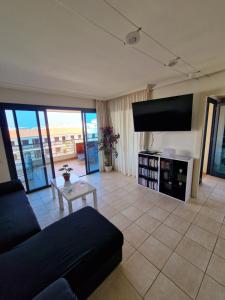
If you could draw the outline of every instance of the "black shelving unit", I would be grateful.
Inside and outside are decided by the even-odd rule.
[[[171,159],[164,158],[160,158],[160,186],[159,191],[170,196],[177,198],[183,201],[185,201],[186,190],[187,178],[187,167],[188,163],[184,161],[179,161]]]
[[[138,159],[138,183],[141,185],[162,193],[178,199],[184,201],[190,198],[192,177],[193,159],[189,158],[185,158],[178,156],[172,158],[164,157],[160,155],[151,155],[140,152]]]

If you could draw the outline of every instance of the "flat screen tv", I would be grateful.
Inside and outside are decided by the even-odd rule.
[[[136,132],[157,131],[191,131],[192,115],[192,110],[193,94],[188,94],[186,95],[176,96],[165,98],[153,100],[149,100],[141,102],[132,103],[134,124],[134,129]]]

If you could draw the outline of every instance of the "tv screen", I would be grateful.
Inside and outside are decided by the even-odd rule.
[[[143,101],[144,102],[137,102],[132,104],[133,112],[134,125],[134,129],[136,132],[155,131],[191,131],[192,115],[192,108],[193,94],[186,94],[188,95],[177,96],[160,99]]]

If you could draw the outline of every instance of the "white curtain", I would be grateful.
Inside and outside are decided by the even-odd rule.
[[[119,171],[126,175],[137,176],[138,154],[139,151],[144,149],[148,145],[149,141],[149,133],[135,133],[134,130],[132,108],[132,103],[146,100],[151,98],[151,91],[148,87],[147,89],[129,94],[115,99],[111,99],[108,101],[109,123],[113,126],[115,134],[119,133],[120,137],[119,142],[117,146],[118,154],[118,158],[114,162],[114,168]]]
[[[108,105],[108,101],[104,101],[96,100],[96,106],[97,118],[98,132],[99,140],[101,137],[101,128],[109,125],[109,120]],[[102,151],[99,151],[99,169],[100,171],[104,171],[104,156]]]

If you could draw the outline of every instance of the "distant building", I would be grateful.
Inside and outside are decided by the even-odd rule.
[[[77,158],[77,153],[78,145],[83,145],[83,133],[81,128],[50,128],[50,136],[52,152],[54,161],[59,161],[73,158]],[[26,164],[32,164],[32,166],[36,166],[42,164],[42,155],[39,135],[37,128],[27,129],[24,128],[19,130],[20,137],[21,141],[21,145],[23,149],[24,159]],[[18,141],[16,132],[14,129],[10,129],[9,131],[15,162],[17,166],[21,164],[21,160]],[[48,164],[49,158],[49,147],[47,135],[45,129],[41,129],[42,140],[44,151],[45,157]],[[88,141],[96,141],[97,137],[97,130],[92,130],[87,136]]]

